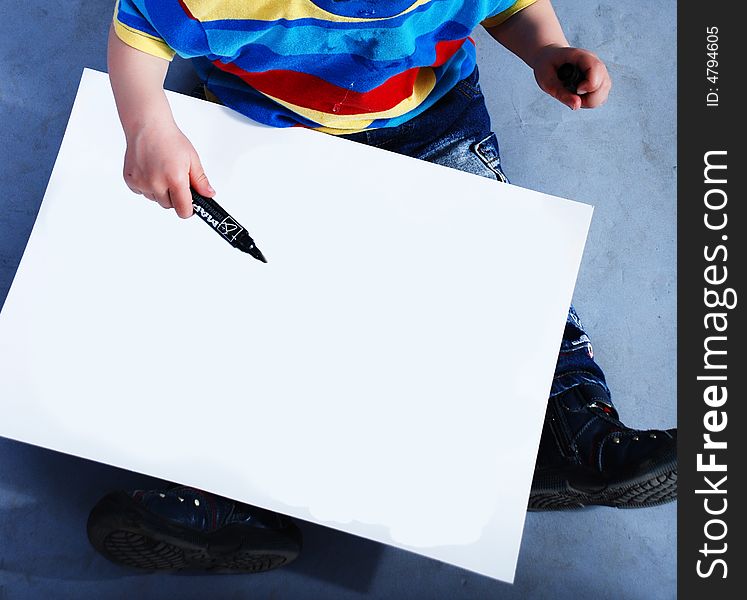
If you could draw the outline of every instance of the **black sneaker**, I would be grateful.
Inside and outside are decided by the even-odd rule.
[[[301,532],[290,519],[280,514],[236,502],[189,487],[178,486],[162,491],[113,492],[102,498],[90,513],[87,526],[89,540],[96,550],[113,562],[145,570],[206,570],[214,572],[261,572],[288,564],[298,556],[301,548]]]
[[[677,478],[676,429],[639,431],[630,428],[621,423],[605,389],[596,384],[584,384],[573,388],[551,399],[548,404],[529,502],[528,510],[553,510],[579,508],[590,505],[600,505],[621,508],[639,508],[662,504],[676,499]]]

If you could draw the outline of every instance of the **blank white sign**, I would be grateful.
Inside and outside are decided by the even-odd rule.
[[[248,229],[270,262],[265,265],[232,248],[196,216],[187,221],[128,191],[120,175],[125,145],[106,74],[86,70],[36,223],[0,318],[0,435],[200,488],[402,548],[505,581],[513,579],[542,420],[565,320],[592,212],[590,207],[299,128],[279,130],[258,125],[222,107],[170,92],[168,96],[178,123],[197,149],[223,206]]]

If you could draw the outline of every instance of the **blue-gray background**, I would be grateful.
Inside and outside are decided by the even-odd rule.
[[[515,184],[594,204],[596,209],[574,301],[592,337],[599,362],[604,367],[624,422],[639,427],[669,427],[675,423],[675,109],[675,1],[652,3],[641,0],[585,2],[556,0],[556,7],[571,44],[592,49],[606,62],[614,82],[609,102],[602,109],[572,112],[538,91],[530,71],[481,31],[476,32],[484,92],[502,148],[504,168]],[[633,512],[598,507],[577,512],[528,515],[514,587],[404,552],[306,523],[303,555],[289,568],[253,576],[140,575],[108,563],[89,547],[84,533],[88,510],[103,493],[118,487],[144,487],[158,483],[139,475],[0,439],[0,598],[221,598],[286,599],[385,598],[389,599],[568,598],[654,599],[675,597],[676,504]],[[28,0],[0,4],[0,303],[5,298],[35,218],[61,140],[83,66],[105,71],[105,42],[114,0]],[[171,69],[167,86],[180,91],[191,90],[193,79],[188,65],[178,61]]]

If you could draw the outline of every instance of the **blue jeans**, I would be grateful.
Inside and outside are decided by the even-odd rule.
[[[476,67],[471,75],[457,84],[454,89],[427,111],[397,127],[378,129],[342,136],[352,140],[482,176],[501,182],[509,182],[501,167],[498,141],[491,129],[490,119],[480,87],[478,71]],[[604,387],[609,393],[602,370],[593,359],[592,345],[572,305],[569,310],[550,396],[550,398],[582,383],[595,383]]]

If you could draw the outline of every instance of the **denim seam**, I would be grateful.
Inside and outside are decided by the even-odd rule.
[[[499,182],[507,183],[508,179],[502,171],[500,164],[500,154],[496,147],[496,153],[494,157],[489,158],[481,146],[494,138],[497,139],[493,131],[491,134],[482,140],[472,145],[471,149],[472,149],[474,153],[487,168],[493,172]]]
[[[465,79],[457,83],[455,89],[457,90],[469,100],[473,100],[477,98],[481,93],[479,87],[474,86]]]
[[[592,375],[594,374],[589,371],[583,370],[574,370],[570,371],[567,371],[560,374],[556,374],[554,378],[554,380],[566,375],[580,374],[585,375]]]
[[[568,350],[564,350],[559,353],[559,354],[564,355],[572,354],[581,350],[587,350],[591,346],[591,342],[585,342],[584,344],[580,345]]]

